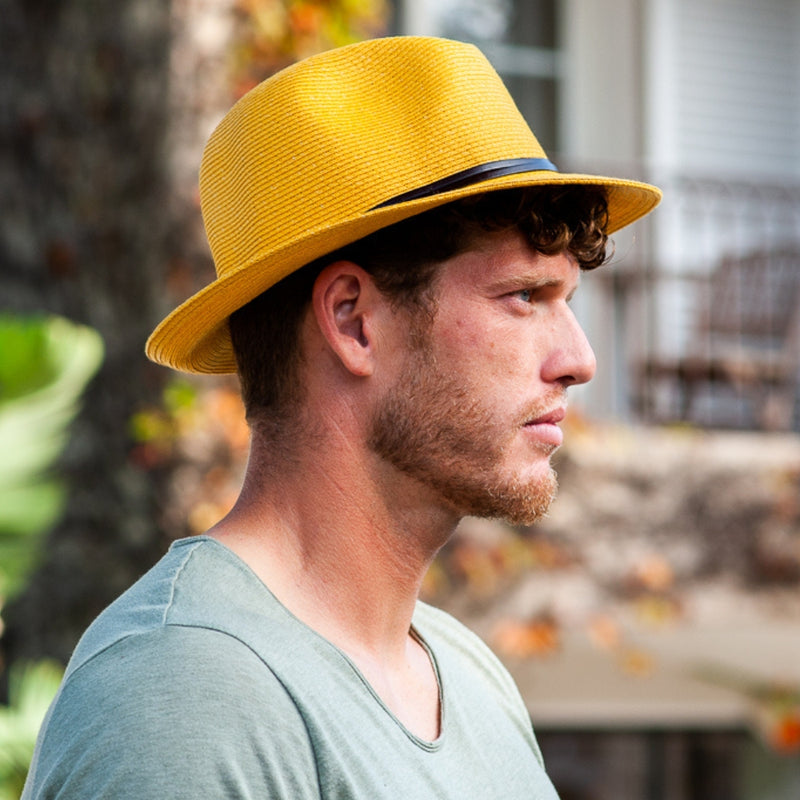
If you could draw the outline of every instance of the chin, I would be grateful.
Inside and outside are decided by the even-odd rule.
[[[479,491],[472,494],[463,505],[462,510],[465,515],[487,518],[500,519],[513,526],[529,526],[534,524],[547,514],[557,493],[557,480],[555,471],[548,465],[547,471],[523,481],[519,478],[505,481],[497,481],[490,485],[483,485]]]

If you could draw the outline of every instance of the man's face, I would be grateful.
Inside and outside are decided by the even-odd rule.
[[[503,518],[514,524],[531,524],[548,510],[557,486],[550,458],[563,439],[558,424],[565,415],[567,386],[591,380],[595,367],[594,354],[567,304],[579,281],[579,268],[566,253],[548,257],[533,252],[517,231],[487,235],[475,248],[442,264],[435,283],[436,310],[430,327],[409,337],[411,350],[401,371],[374,413],[370,445],[379,456],[432,489],[456,514]]]

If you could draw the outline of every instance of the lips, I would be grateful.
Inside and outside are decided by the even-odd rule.
[[[525,425],[557,425],[565,419],[566,413],[566,407],[559,407],[534,419],[529,420]]]
[[[563,433],[558,424],[563,421],[566,415],[566,408],[562,406],[554,409],[536,417],[526,422],[524,427],[526,431],[536,439],[539,443],[555,447],[559,447],[563,442]]]

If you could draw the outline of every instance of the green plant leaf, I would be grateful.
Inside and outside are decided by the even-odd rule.
[[[0,706],[0,800],[17,800],[20,795],[33,753],[38,732],[48,708],[57,691],[62,675],[62,669],[52,662],[40,662],[36,664],[15,664],[9,671],[9,703],[7,707]]]
[[[80,395],[102,361],[103,344],[98,332],[58,317],[19,317],[0,313],[0,453],[0,540],[0,601],[18,589],[36,557],[39,535],[54,524],[62,510],[65,492],[61,482],[51,472],[67,441],[69,427],[79,407]]]

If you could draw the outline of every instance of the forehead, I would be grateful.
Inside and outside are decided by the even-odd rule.
[[[562,283],[571,291],[579,282],[580,270],[574,257],[566,251],[553,256],[542,255],[529,244],[523,234],[516,229],[485,233],[475,240],[468,250],[442,263],[437,275],[437,288],[440,292],[451,289],[494,291],[521,289],[544,281]]]

